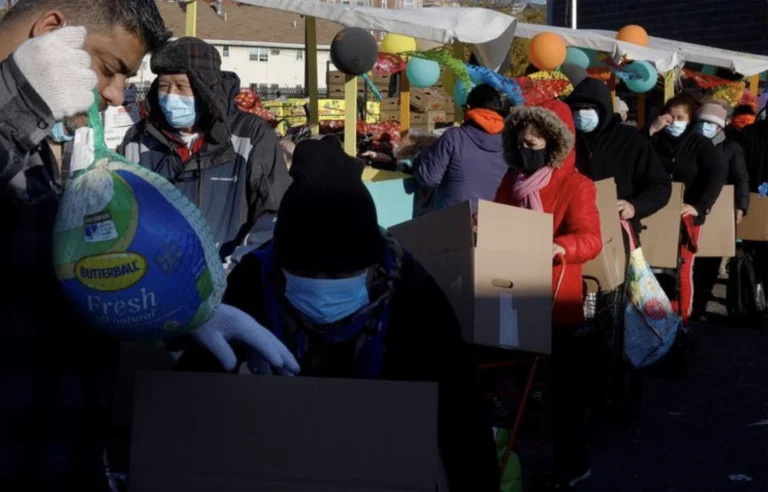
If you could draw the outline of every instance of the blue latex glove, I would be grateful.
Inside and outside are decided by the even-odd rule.
[[[226,370],[231,371],[235,369],[237,364],[237,358],[229,342],[236,341],[246,344],[252,351],[260,355],[266,362],[280,373],[286,375],[294,375],[300,373],[300,367],[293,355],[270,331],[255,321],[251,316],[236,308],[222,303],[218,308],[212,318],[191,333],[191,338],[211,352]]]

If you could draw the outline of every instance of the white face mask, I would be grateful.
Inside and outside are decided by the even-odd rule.
[[[597,111],[594,109],[582,109],[574,112],[574,124],[577,130],[585,133],[589,133],[595,130],[599,124],[600,120]]]
[[[703,121],[698,124],[697,130],[704,136],[710,139],[714,138],[718,134],[719,130],[719,126],[713,122]]]
[[[669,134],[674,137],[680,137],[686,130],[688,126],[688,123],[683,121],[675,121],[664,129]]]

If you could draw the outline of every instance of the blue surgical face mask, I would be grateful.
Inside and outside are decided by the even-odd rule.
[[[69,135],[66,131],[65,125],[61,122],[56,122],[53,127],[50,137],[54,142],[60,143],[64,143],[72,141],[75,137],[73,135]]]
[[[585,133],[589,133],[595,130],[598,126],[600,121],[598,113],[595,109],[582,109],[574,112],[574,123],[577,130]]]
[[[710,139],[714,138],[717,134],[719,130],[719,126],[711,122],[703,121],[698,123],[697,127],[697,131],[704,136]]]
[[[318,325],[327,325],[342,319],[354,313],[370,303],[369,296],[366,284],[367,280],[367,271],[355,277],[336,279],[319,279],[296,276],[284,271],[286,282],[285,295],[292,305]]]
[[[686,130],[688,126],[688,123],[683,121],[675,121],[664,129],[670,135],[674,137],[678,137],[682,135]]]
[[[159,97],[159,105],[169,125],[177,129],[182,129],[191,128],[194,124],[196,120],[195,101],[194,97],[171,94],[161,94]]]

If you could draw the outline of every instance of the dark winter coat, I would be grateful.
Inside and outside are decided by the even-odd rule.
[[[420,154],[413,164],[414,175],[420,184],[427,187],[437,188],[433,209],[442,209],[467,200],[471,201],[473,210],[477,211],[477,203],[479,199],[492,201],[500,182],[508,168],[503,156],[501,134],[492,135],[486,132],[473,122],[467,122],[460,127],[448,129],[430,149]]]
[[[739,144],[729,139],[723,138],[721,142],[716,143],[716,147],[722,155],[723,161],[727,167],[727,184],[734,185],[734,205],[735,209],[747,212],[749,207],[749,177],[742,149]]]
[[[276,212],[283,195],[291,181],[278,140],[272,128],[258,116],[239,111],[230,95],[240,86],[236,74],[224,72],[220,86],[211,88],[202,84],[195,85],[196,78],[191,78],[198,106],[207,107],[206,101],[214,105],[216,114],[225,114],[225,118],[216,118],[212,128],[207,129],[201,149],[184,160],[177,149],[186,147],[173,130],[169,128],[158,105],[157,80],[153,83],[147,97],[149,116],[129,130],[118,152],[168,179],[200,208],[216,241],[221,248],[222,256],[228,256],[244,239],[257,219],[265,213]],[[198,109],[203,114],[211,114],[209,109]]]
[[[458,321],[450,304],[442,290],[420,264],[408,254],[402,257],[399,277],[395,282],[390,302],[390,319],[384,342],[383,378],[388,380],[435,381],[439,383],[438,442],[451,490],[498,491],[499,473],[492,433],[484,418],[480,396],[477,390],[473,365],[468,347],[462,338]],[[246,255],[228,277],[228,286],[223,302],[241,309],[267,328],[272,329],[273,323],[268,315],[260,260],[254,255]],[[328,341],[304,328],[309,334],[308,351],[305,358],[309,365],[302,364],[302,374],[324,377],[354,377],[354,360],[355,343]],[[221,370],[217,361],[206,351],[192,348],[180,360],[179,370]],[[284,280],[278,272],[270,281],[280,296],[283,316],[301,324],[297,311],[284,297]],[[285,344],[295,352],[295,344],[288,340]],[[375,274],[368,291],[375,292],[371,285],[378,281]]]
[[[119,356],[118,341],[93,333],[72,309],[56,279],[53,263],[53,230],[63,188],[55,158],[46,140],[54,123],[51,111],[21,73],[13,58],[0,62],[0,224],[0,347],[0,436],[0,487],[4,490],[93,490],[106,488],[102,460],[105,426],[109,413],[110,397]]]
[[[750,191],[756,193],[762,183],[768,182],[768,119],[762,119],[744,129],[742,138],[745,157],[749,179]]]
[[[663,129],[651,137],[651,141],[660,158],[665,169],[674,181],[684,183],[684,203],[691,205],[698,211],[698,217],[693,221],[697,225],[703,224],[707,215],[716,201],[727,179],[727,169],[720,152],[717,151],[711,140],[693,130],[693,125],[689,125],[688,129],[684,134],[677,138],[668,135]]]
[[[559,264],[553,266],[552,279],[553,294],[557,293],[553,305],[553,327],[575,326],[584,321],[583,302],[582,265],[597,256],[602,251],[602,243],[599,214],[596,204],[596,189],[594,183],[575,169],[575,156],[573,150],[573,140],[574,126],[571,111],[563,102],[556,100],[537,107],[526,107],[513,110],[510,121],[529,122],[544,132],[548,142],[547,147],[554,170],[549,183],[540,191],[543,211],[553,215],[553,241],[565,250],[566,267]],[[510,205],[517,206],[512,192],[517,173],[513,168],[504,178],[498,190],[495,201]],[[508,155],[513,155],[517,145],[516,135],[505,136],[505,144],[509,146]],[[521,237],[524,241],[525,232],[521,230]],[[557,287],[562,275],[559,291]]]
[[[635,207],[635,215],[631,221],[636,234],[641,232],[640,220],[651,215],[666,205],[671,195],[671,182],[669,177],[649,142],[637,129],[622,124],[620,118],[613,114],[610,93],[603,82],[589,78],[581,82],[566,100],[568,104],[587,103],[596,105],[600,120],[598,128],[590,133],[577,132],[576,147],[576,166],[581,173],[596,181],[613,177],[616,183],[618,199],[625,200]]]

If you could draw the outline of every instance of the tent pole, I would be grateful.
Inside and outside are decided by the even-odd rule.
[[[572,29],[577,29],[577,0],[572,0],[571,3],[571,25]]]
[[[411,121],[410,112],[410,83],[407,77],[406,71],[399,72],[400,78],[400,128],[401,132],[404,132],[410,128],[410,119]]]
[[[454,125],[459,126],[464,122],[463,108],[457,104],[454,99]],[[453,45],[453,57],[458,59],[464,62],[464,44],[457,41]],[[454,80],[454,86],[458,81],[459,80]],[[450,98],[454,96],[453,94],[449,94]]]
[[[185,35],[189,37],[196,37],[197,6],[197,0],[185,3],[186,20],[185,31]]]
[[[760,74],[755,74],[750,77],[749,82],[749,89],[752,94],[756,96],[758,95],[758,91],[759,85]]]
[[[675,93],[675,70],[670,70],[664,74],[664,101],[665,103],[674,97]]]
[[[305,17],[305,60],[307,79],[306,81],[309,100],[309,118],[308,122],[311,133],[315,135],[319,134],[319,111],[317,45],[316,24],[316,19],[313,17]]]
[[[345,97],[344,120],[344,149],[349,155],[355,157],[357,154],[357,106],[358,84],[358,77],[353,75],[345,75]]]

